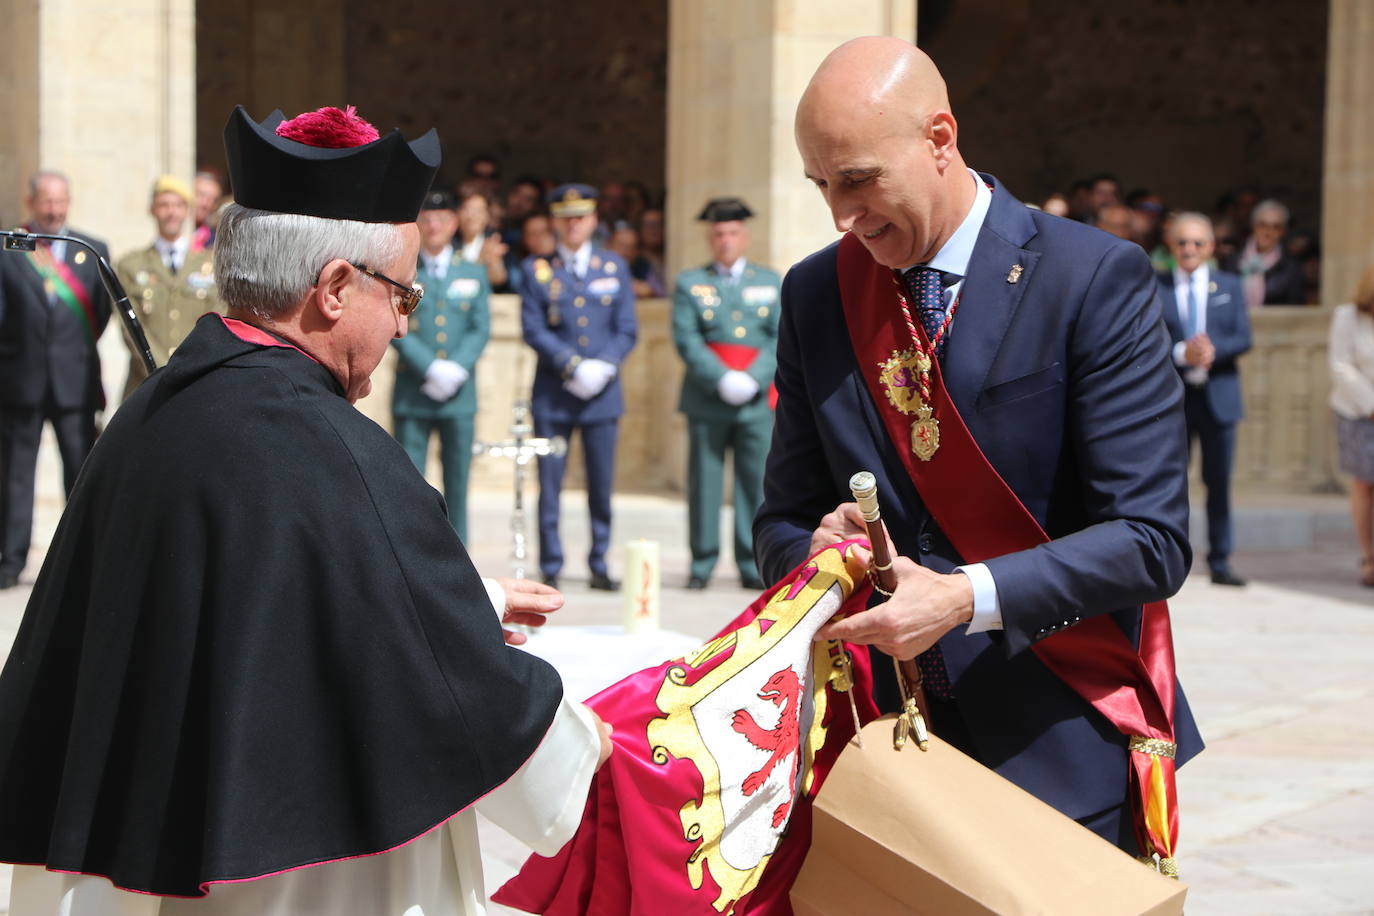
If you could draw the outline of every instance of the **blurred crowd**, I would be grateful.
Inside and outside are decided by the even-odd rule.
[[[1248,306],[1318,304],[1320,288],[1320,252],[1317,232],[1294,226],[1287,206],[1279,199],[1262,197],[1257,189],[1246,186],[1227,191],[1217,198],[1209,214],[1215,233],[1215,251],[1210,267],[1241,276]],[[1105,172],[1073,182],[1067,192],[1054,192],[1039,205],[1045,212],[1094,225],[1102,230],[1137,243],[1148,252],[1157,271],[1168,273],[1176,266],[1167,244],[1169,225],[1176,210],[1157,193],[1143,186],[1126,192],[1117,176]]]

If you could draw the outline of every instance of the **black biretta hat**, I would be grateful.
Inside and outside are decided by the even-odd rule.
[[[710,200],[698,216],[699,221],[716,222],[746,220],[754,215],[742,199],[735,197],[723,197]]]
[[[357,146],[344,141],[340,148],[304,143],[278,135],[277,130],[285,118],[279,109],[257,124],[240,104],[231,115],[223,134],[234,201],[243,206],[272,212],[375,223],[414,222],[441,162],[441,149],[434,129],[407,143],[398,130]],[[375,130],[359,120],[368,130],[368,136],[375,136]]]

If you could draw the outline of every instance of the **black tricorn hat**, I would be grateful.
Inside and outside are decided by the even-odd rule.
[[[743,220],[748,219],[754,215],[742,199],[735,197],[723,197],[710,200],[698,216],[698,221],[717,222]]]
[[[223,133],[233,197],[239,205],[265,211],[375,223],[414,222],[442,160],[438,136],[434,129],[407,143],[398,130],[363,145],[332,148],[310,145],[277,135],[276,129],[285,118],[279,109],[257,124],[240,104],[232,113]]]

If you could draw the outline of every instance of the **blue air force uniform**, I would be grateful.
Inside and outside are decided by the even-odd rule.
[[[431,434],[439,434],[444,494],[450,521],[461,539],[467,541],[466,504],[477,405],[475,365],[490,336],[489,287],[485,266],[462,261],[450,247],[429,265],[421,255],[416,281],[425,291],[423,303],[409,318],[409,331],[403,339],[391,341],[399,355],[392,400],[394,434],[422,474],[425,470]],[[454,395],[436,400],[433,384],[426,386],[427,374],[437,361],[456,363],[467,375]]]
[[[605,557],[610,541],[611,495],[619,418],[625,410],[618,369],[636,341],[637,327],[634,295],[626,263],[616,254],[587,245],[578,252],[569,252],[560,242],[559,252],[550,258],[531,256],[522,263],[522,336],[538,355],[531,404],[536,436],[571,436],[574,429],[580,430],[586,471],[592,541],[588,561],[594,587],[610,587]],[[546,455],[539,459],[539,499],[540,569],[545,579],[556,579],[565,560],[559,534],[559,499],[567,458]],[[554,190],[550,204],[554,217],[594,213],[595,190],[575,184]],[[581,383],[592,368],[611,376],[593,393]]]

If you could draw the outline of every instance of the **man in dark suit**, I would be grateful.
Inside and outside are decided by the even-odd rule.
[[[920,662],[935,733],[1122,848],[1134,851],[1127,737],[1041,659],[1062,629],[1135,643],[1146,619],[1141,607],[1176,592],[1188,570],[1186,456],[1181,384],[1172,370],[1150,264],[1138,246],[1025,207],[992,177],[973,173],[963,162],[943,80],[929,57],[899,38],[864,38],[842,45],[823,62],[798,105],[796,136],[806,174],[820,190],[844,239],[795,265],[784,282],[777,359],[778,409],[754,540],[766,581],[775,581],[814,549],[865,531],[846,482],[859,469],[875,473],[899,583],[889,599],[820,632]],[[957,525],[936,522],[935,501],[956,507],[981,495],[957,460],[961,417],[973,446],[963,452],[989,464],[1049,540],[1024,548],[958,551],[954,545],[1000,537],[1002,520],[964,514]],[[1179,764],[1200,750],[1201,740],[1177,688],[1170,750]],[[896,706],[890,662],[875,665],[879,706]],[[856,268],[873,276],[863,307],[851,309],[850,280]],[[854,331],[868,322],[879,325],[875,348]],[[874,392],[885,377],[886,398]]]
[[[0,474],[0,588],[14,587],[26,562],[31,537],[37,457],[43,422],[52,422],[62,460],[66,491],[70,492],[84,459],[95,439],[95,413],[105,406],[96,343],[111,314],[111,303],[100,281],[95,260],[84,248],[65,242],[43,243],[33,253],[0,255]],[[68,235],[91,243],[102,257],[109,258],[105,244],[66,227],[71,194],[66,176],[45,170],[32,177],[26,203],[32,217],[26,228],[30,232]]]
[[[618,422],[625,408],[619,379],[619,367],[637,340],[635,300],[627,264],[616,254],[593,246],[592,236],[597,224],[595,188],[569,183],[553,190],[548,197],[558,246],[553,257],[530,256],[522,266],[522,327],[524,339],[538,354],[531,404],[536,436],[570,438],[574,429],[580,430],[586,471],[592,541],[588,559],[592,589],[617,591],[619,584],[610,578],[605,556],[610,544],[611,501]],[[539,496],[540,568],[545,583],[556,585],[564,560],[559,531],[560,499],[566,456],[539,457]]]
[[[1197,212],[1178,213],[1172,222],[1168,242],[1176,264],[1171,273],[1161,273],[1158,280],[1164,320],[1173,343],[1172,359],[1185,384],[1185,414],[1190,442],[1200,442],[1203,482],[1206,488],[1209,550],[1207,559],[1213,583],[1238,587],[1246,584],[1228,565],[1233,542],[1229,490],[1236,440],[1236,426],[1244,414],[1237,360],[1252,347],[1247,305],[1239,278],[1231,273],[1210,271],[1207,265],[1214,252],[1215,238],[1211,219]]]

